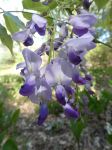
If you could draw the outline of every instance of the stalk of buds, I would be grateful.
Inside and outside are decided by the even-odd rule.
[[[25,48],[22,52],[25,61],[17,65],[17,69],[21,68],[21,75],[24,79],[24,83],[21,87],[19,91],[21,95],[29,97],[32,102],[40,105],[40,109],[39,113],[38,122],[37,120],[38,125],[42,125],[47,117],[48,113],[48,109],[47,105],[52,98],[52,90],[54,90],[56,98],[62,107],[66,116],[69,118],[77,119],[80,115],[80,110],[76,107],[78,102],[76,98],[77,92],[77,88],[80,86],[84,86],[86,91],[90,94],[95,93],[91,90],[92,78],[88,73],[83,67],[83,65],[85,62],[84,58],[85,54],[96,46],[93,41],[94,39],[95,31],[93,27],[97,21],[96,16],[92,14],[85,10],[81,10],[80,13],[75,16],[71,15],[66,22],[58,24],[60,29],[58,38],[54,37],[54,39],[42,44],[40,48],[34,51],[29,50],[31,49]],[[33,35],[37,32],[40,36],[44,36],[46,34],[47,20],[39,15],[33,14],[31,19],[27,24],[25,29],[12,35],[12,38],[17,41],[22,42],[25,46],[29,46],[33,45]],[[49,56],[51,52],[56,53],[55,58],[50,55],[50,62],[46,66],[42,67],[42,55],[46,52]],[[68,26],[72,26],[72,32],[73,37],[71,38],[68,33]],[[88,5],[88,1],[85,1],[86,6]]]

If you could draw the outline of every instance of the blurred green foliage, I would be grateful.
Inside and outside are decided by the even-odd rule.
[[[54,100],[55,101],[52,101],[48,103],[49,113],[51,114],[58,115],[63,112],[63,108],[61,106],[58,102]]]
[[[6,76],[1,76],[0,79],[0,97],[2,102],[3,100],[6,104],[8,99],[14,100],[18,94],[18,90],[20,87],[22,83],[22,80],[19,76],[15,75],[10,76],[12,75],[4,75]]]
[[[13,110],[15,111],[10,111],[5,108],[3,102],[0,102],[0,149],[5,150],[16,150],[18,149],[17,146],[15,139],[15,130],[16,132],[15,127],[16,123],[19,117],[19,113],[20,113],[19,109]]]
[[[21,82],[21,78],[15,75],[11,76],[9,75],[5,75],[7,76],[1,76],[0,79],[0,149],[3,150],[17,150],[16,137],[16,129],[15,127],[19,117],[20,111],[19,109],[12,108],[9,104],[9,102],[15,99],[17,95],[19,86],[20,86]]]

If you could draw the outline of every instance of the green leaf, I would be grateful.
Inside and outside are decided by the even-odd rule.
[[[6,131],[2,131],[2,133],[0,130],[0,142],[1,144],[4,139],[6,135]]]
[[[13,139],[9,138],[5,143],[2,148],[2,150],[18,150],[17,145],[15,141]]]
[[[6,12],[5,14],[4,12],[4,16],[3,14],[5,21],[6,25],[8,30],[12,33],[19,31],[20,28],[24,28],[25,26],[23,22],[16,16],[12,15],[10,12]]]
[[[57,101],[53,101],[49,103],[48,104],[49,113],[51,114],[58,115],[63,112],[63,109],[62,108]]]
[[[49,9],[49,7],[44,5],[40,2],[36,2],[35,4],[32,0],[24,0],[22,1],[23,7],[24,9],[28,9],[37,11],[42,12],[40,13],[47,12]]]
[[[50,9],[51,10],[56,8],[57,6],[57,2],[55,0],[51,1],[48,5],[48,6]]]
[[[53,26],[53,18],[52,18],[48,16],[44,18],[48,19],[47,20],[47,22],[49,26]]]
[[[105,6],[108,2],[110,0],[94,0],[99,10]]]
[[[109,80],[109,86],[112,87],[112,80]]]
[[[71,120],[70,123],[70,128],[73,134],[77,141],[81,140],[80,139],[81,134],[83,130],[85,127],[84,121],[83,123],[82,120],[78,119],[80,120],[74,121],[76,120]]]
[[[10,35],[8,35],[6,28],[0,24],[0,39],[3,44],[8,48],[9,48],[10,51],[13,56],[13,43],[12,39]]]
[[[112,143],[112,134],[108,134],[107,136],[107,140],[111,145]]]
[[[32,18],[32,14],[28,13],[23,13],[24,18],[28,19],[26,20],[31,20]]]
[[[3,108],[3,104],[4,103],[0,102],[0,119],[3,115],[3,111],[5,109]]]
[[[11,124],[15,124],[17,121],[19,117],[20,111],[19,109],[15,110],[11,115],[11,119],[10,120]]]
[[[92,112],[96,112],[94,113],[99,114],[105,111],[107,106],[109,102],[110,100],[111,102],[112,94],[109,92],[104,90],[104,91],[101,92],[98,99],[96,96],[91,96],[93,97],[89,96],[89,104],[88,107],[89,105],[89,110]]]

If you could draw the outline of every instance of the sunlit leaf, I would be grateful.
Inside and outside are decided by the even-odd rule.
[[[30,13],[23,13],[24,18],[28,19],[26,20],[31,20],[32,16],[32,14]]]
[[[20,28],[24,28],[24,24],[18,17],[14,15],[9,12],[5,12],[7,13],[4,13],[4,16],[3,14],[7,28],[11,33],[17,32]]]
[[[34,2],[31,0],[23,0],[22,2],[24,9],[28,9],[37,11],[42,12],[40,13],[47,12],[49,9],[49,7],[45,5],[44,5],[40,2]]]
[[[53,18],[52,18],[48,16],[44,18],[48,19],[47,20],[48,25],[51,26],[53,25]]]
[[[110,0],[94,0],[99,10],[105,6],[108,2]]]
[[[57,2],[54,0],[52,1],[48,4],[48,7],[51,9],[49,10],[54,9],[57,7]]]
[[[12,54],[13,54],[13,43],[12,39],[10,35],[8,35],[6,28],[0,24],[0,39],[3,44],[9,49]]]

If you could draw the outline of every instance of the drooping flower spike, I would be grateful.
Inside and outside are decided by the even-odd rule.
[[[22,52],[25,61],[17,65],[17,69],[21,69],[20,73],[24,80],[24,82],[19,91],[21,95],[26,96],[34,103],[40,105],[39,114],[37,121],[37,125],[42,125],[46,119],[48,115],[48,106],[47,106],[49,102],[52,98],[52,89],[55,93],[54,94],[57,101],[62,106],[65,116],[70,119],[76,119],[80,117],[80,110],[77,106],[79,102],[77,98],[77,88],[82,85],[90,95],[95,94],[91,88],[92,82],[92,77],[84,67],[85,65],[85,61],[84,56],[89,50],[94,49],[96,45],[93,41],[94,39],[95,31],[93,27],[96,22],[96,16],[90,13],[85,10],[81,10],[80,13],[75,16],[71,16],[67,19],[68,23],[64,22],[59,22],[56,29],[58,29],[58,35],[53,33],[54,37],[52,43],[50,38],[38,48],[34,52],[29,49],[24,49]],[[43,17],[33,13],[31,20],[26,24],[26,28],[24,30],[17,33],[13,34],[12,38],[15,40],[24,44],[24,46],[31,46],[33,43],[33,34],[37,33],[42,36],[48,33],[52,37],[52,33],[46,31],[47,24],[47,20]],[[42,57],[46,53],[50,58],[50,62],[43,66],[42,65]],[[84,4],[87,9],[91,6],[89,0],[84,0]],[[72,33],[69,33],[68,26],[72,26],[73,28]],[[71,34],[73,35],[71,38]]]

